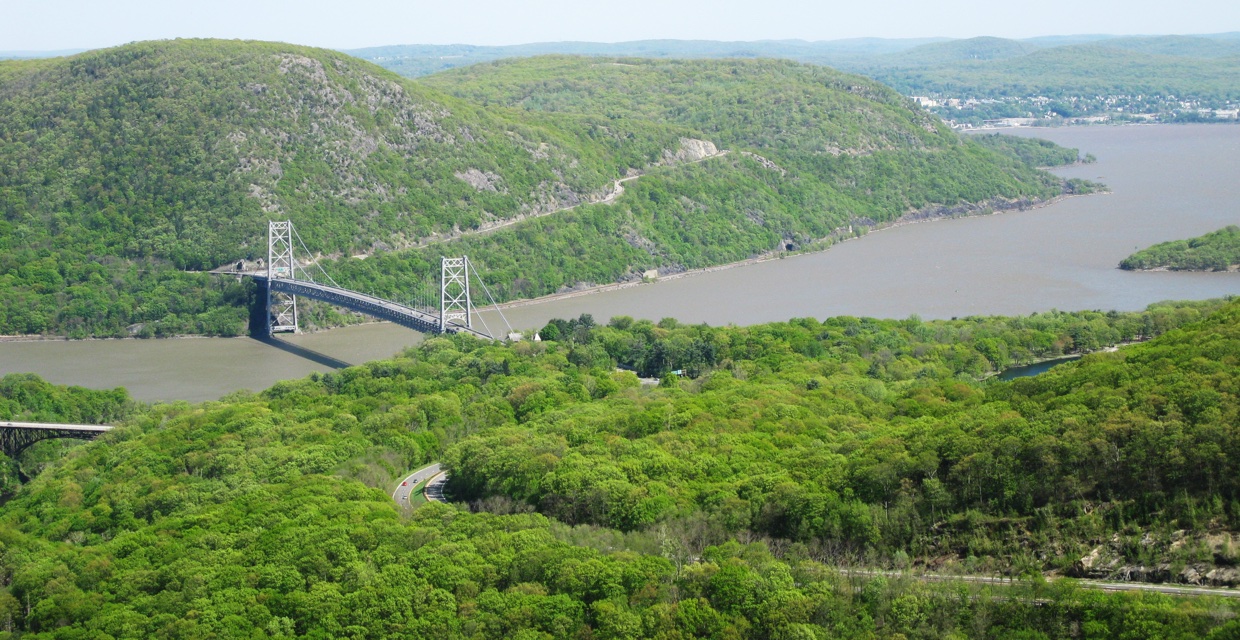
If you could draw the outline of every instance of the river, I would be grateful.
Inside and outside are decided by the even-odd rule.
[[[1240,294],[1240,273],[1124,272],[1115,265],[1133,251],[1161,241],[1191,237],[1240,222],[1240,185],[1235,168],[1240,157],[1240,125],[1158,125],[1148,126],[1005,130],[1009,134],[1044,138],[1094,154],[1099,162],[1056,170],[1059,175],[1097,180],[1110,186],[1111,194],[1071,198],[1037,209],[903,226],[872,233],[824,251],[625,289],[507,309],[504,313],[515,328],[540,327],[548,319],[589,313],[602,322],[615,314],[654,319],[671,316],[685,322],[750,324],[791,318],[848,315],[900,318],[915,314],[927,319],[982,314],[1019,314],[1052,309],[1136,310],[1159,300],[1209,298]],[[389,324],[374,324],[283,338],[276,347],[249,338],[0,343],[0,374],[31,370],[51,381],[97,388],[123,386],[141,400],[211,400],[236,389],[263,389],[278,380],[385,357],[421,340],[420,334]],[[503,324],[493,311],[483,315],[492,328]]]

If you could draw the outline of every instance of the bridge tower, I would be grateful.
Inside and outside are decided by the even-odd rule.
[[[292,239],[293,230],[291,221],[269,221],[267,272],[267,335],[282,332],[297,332],[297,312],[296,299],[294,295],[272,291],[271,283],[274,278],[295,279],[295,264]]]
[[[460,258],[453,258],[443,257],[441,261],[441,291],[439,332],[443,333],[447,331],[448,324],[454,320],[464,320],[466,327],[472,329],[472,302],[470,296],[469,280],[468,276],[470,267],[467,255]]]

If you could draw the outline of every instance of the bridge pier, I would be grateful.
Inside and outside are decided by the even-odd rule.
[[[251,279],[255,282],[254,298],[250,301],[249,314],[249,336],[258,339],[271,338],[276,332],[296,332],[296,299],[294,295],[271,290],[267,278],[257,277]],[[292,308],[288,313],[281,313],[281,307],[286,304],[291,304]],[[276,324],[280,317],[284,323],[282,327]]]

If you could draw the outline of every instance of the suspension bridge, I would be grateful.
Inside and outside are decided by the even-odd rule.
[[[407,304],[341,287],[313,259],[306,262],[316,268],[320,281],[316,281],[315,274],[298,260],[294,248],[299,246],[306,256],[311,255],[290,221],[270,221],[268,231],[268,254],[262,269],[245,270],[244,261],[232,267],[214,270],[212,273],[251,277],[258,283],[266,309],[266,334],[298,331],[297,297],[312,298],[427,333],[462,333],[489,340],[495,339],[481,317],[482,329],[473,327],[476,314],[471,295],[471,280],[480,284],[491,303],[496,302],[466,256],[441,259],[437,309],[424,294],[418,302]],[[0,421],[0,452],[14,459],[24,450],[38,441],[56,438],[93,439],[113,429],[111,425],[93,425]],[[512,332],[501,310],[498,314]]]
[[[342,287],[314,260],[300,261],[294,249],[299,247],[306,256],[311,255],[290,221],[269,221],[267,259],[259,269],[246,270],[242,261],[234,268],[216,270],[212,273],[252,277],[259,286],[266,308],[266,335],[298,331],[297,297],[311,298],[427,333],[462,333],[489,340],[495,338],[480,316],[482,328],[475,328],[474,319],[477,314],[471,296],[470,278],[480,284],[492,304],[496,302],[466,256],[442,258],[438,285],[438,306],[432,306],[424,295],[421,304],[400,302]],[[501,319],[508,324],[500,310]]]

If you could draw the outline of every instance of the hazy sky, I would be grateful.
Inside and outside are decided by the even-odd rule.
[[[1030,2],[943,0],[631,0],[618,2],[575,0],[203,0],[0,0],[0,50],[52,50],[109,46],[137,40],[195,37],[262,39],[336,48],[351,48],[391,44],[509,44],[565,40],[609,42],[657,38],[730,40],[791,39],[821,40],[856,37],[968,37],[984,35],[1019,38],[1040,35],[1096,33],[1129,34],[1210,33],[1240,30],[1240,2],[1233,0],[1037,0]]]

